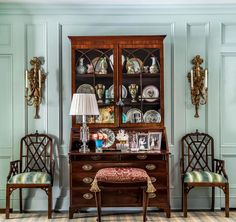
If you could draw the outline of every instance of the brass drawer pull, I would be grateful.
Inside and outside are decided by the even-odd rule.
[[[156,165],[152,164],[148,164],[145,166],[147,170],[152,170],[156,169]]]
[[[93,198],[93,194],[89,193],[85,193],[84,195],[83,193],[83,198],[89,200],[91,200]]]
[[[93,179],[89,177],[85,177],[84,179],[83,177],[83,182],[87,184],[88,184],[92,183]]]
[[[150,177],[152,183],[155,183],[157,180],[155,177]]]
[[[147,159],[147,155],[143,154],[139,154],[138,156],[137,154],[137,158],[141,160]]]
[[[101,156],[97,155],[95,156],[91,156],[91,159],[94,160],[100,160],[101,158]]]
[[[86,171],[90,171],[93,167],[89,164],[85,164],[87,165],[83,165],[82,168],[82,169]]]
[[[151,200],[152,199],[156,197],[156,194],[154,193],[149,193],[148,196]]]

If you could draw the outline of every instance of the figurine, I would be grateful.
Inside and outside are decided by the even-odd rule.
[[[87,64],[88,69],[87,67],[87,73],[90,73],[88,74],[94,73],[94,69],[93,64]]]
[[[101,68],[99,72],[99,74],[107,74],[107,69],[108,65],[106,59],[106,57],[102,58],[101,59],[101,63],[100,64]]]
[[[127,56],[127,74],[134,74],[135,73],[134,62],[133,63],[132,59],[129,59]]]

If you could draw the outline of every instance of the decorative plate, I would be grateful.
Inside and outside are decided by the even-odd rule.
[[[100,115],[96,117],[96,123],[114,123],[114,107],[112,106],[108,106],[100,108],[99,109]]]
[[[107,141],[106,139],[103,143],[103,147],[107,148],[113,145],[115,141],[115,135],[114,133],[111,129],[105,128],[98,130],[98,134],[99,133],[107,135]]]
[[[94,69],[95,73],[98,74],[99,74],[102,68],[102,67],[101,65],[104,58],[105,57],[95,57],[92,61],[92,62]],[[108,66],[107,62],[104,63],[104,67],[107,71]]]
[[[114,98],[114,85],[111,85],[108,90],[109,94],[110,99],[111,98]],[[127,96],[127,90],[125,86],[123,84],[122,87],[122,98],[126,98]]]
[[[159,92],[158,88],[152,85],[149,85],[147,86],[143,89],[142,96],[144,99],[145,100],[148,102],[153,102],[157,100],[159,96]]]
[[[109,62],[112,70],[113,70],[114,62],[114,55],[112,54],[109,58]],[[125,59],[124,55],[122,55],[122,66],[123,66]]]
[[[161,121],[161,116],[159,112],[155,110],[149,110],[146,112],[145,113],[143,117],[144,122],[147,123],[160,123]]]
[[[128,59],[127,57],[126,67],[127,71],[127,75],[128,74],[140,73],[143,69],[143,62],[138,58],[132,58]],[[135,73],[130,73],[128,72],[129,68],[129,66],[133,66],[134,72]]]
[[[126,122],[129,123],[138,123],[142,122],[142,115],[143,115],[141,110],[136,108],[131,108],[133,109],[128,110],[126,114]]]
[[[91,94],[89,93],[94,94],[95,92],[94,87],[89,84],[83,84],[81,85],[77,88],[76,93],[82,93]]]

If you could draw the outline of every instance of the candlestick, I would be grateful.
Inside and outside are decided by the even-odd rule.
[[[191,87],[193,90],[193,70],[191,68]]]
[[[207,88],[207,87],[208,81],[207,83],[208,79],[207,81],[208,75],[208,71],[209,70],[205,69],[205,78],[204,87]]]
[[[25,73],[25,87],[28,88],[28,70],[26,70]]]
[[[39,68],[38,74],[39,88],[41,88],[41,70]]]

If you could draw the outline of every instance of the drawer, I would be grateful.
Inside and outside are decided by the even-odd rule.
[[[158,155],[155,154],[153,155],[145,153],[141,153],[139,154],[131,154],[121,155],[121,160],[124,161],[141,161],[145,160],[146,162],[146,160],[150,161],[151,159],[151,161],[160,160],[164,160],[165,158],[166,157],[160,154]]]
[[[79,172],[75,172],[73,173],[72,173],[71,177],[72,187],[90,187],[92,182],[93,182],[94,178],[96,174],[96,172],[85,172],[77,173]]]
[[[160,188],[164,188],[162,187],[166,188],[167,186],[167,178],[166,174],[152,173],[150,173],[148,174],[154,186],[159,189]]]
[[[149,196],[149,205],[152,206],[156,206],[160,204],[164,204],[168,202],[167,199],[167,189],[161,189],[159,190],[158,190],[154,193],[150,193]]]
[[[150,161],[146,162],[142,161],[138,162],[139,161],[135,162],[78,162],[72,163],[72,174],[76,173],[85,172],[96,172],[100,169],[110,167],[135,167],[144,169],[148,172],[158,171],[159,172],[166,172],[166,162],[164,161]]]
[[[71,197],[72,195],[71,201],[70,199],[72,205],[77,205],[86,207],[87,206],[92,207],[96,207],[95,194],[96,193],[90,192],[88,188],[72,188],[71,191]]]
[[[96,153],[92,154],[86,154],[76,155],[75,157],[75,155],[71,157],[71,161],[73,162],[80,161],[90,161],[94,162],[99,161],[119,161],[120,159],[119,155],[110,154],[106,154],[106,155],[101,153],[97,154]]]

